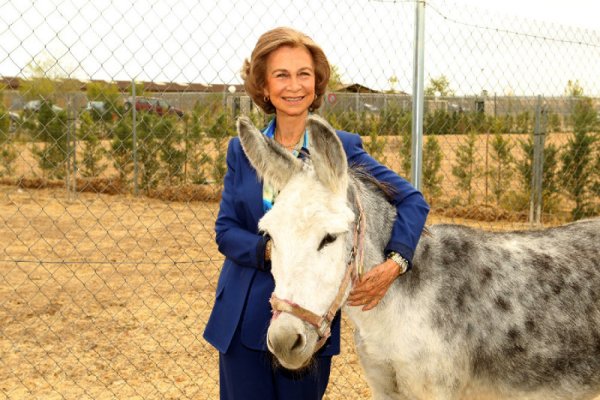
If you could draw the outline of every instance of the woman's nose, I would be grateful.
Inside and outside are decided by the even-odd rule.
[[[296,77],[291,77],[288,87],[290,91],[291,90],[295,91],[300,89],[301,87],[299,79]]]

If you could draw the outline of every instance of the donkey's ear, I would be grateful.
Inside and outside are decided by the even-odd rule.
[[[259,131],[252,123],[248,117],[240,116],[237,122],[237,128],[242,147],[251,164],[256,170],[259,176],[264,180],[274,186],[278,190],[282,189],[289,180],[294,174],[302,169],[302,162],[294,157],[282,147]]]
[[[346,193],[348,182],[348,174],[347,170],[348,166],[346,155],[341,142],[335,131],[326,120],[316,115],[309,115],[307,125],[308,129],[311,159],[312,159],[315,171],[319,180],[334,192]]]

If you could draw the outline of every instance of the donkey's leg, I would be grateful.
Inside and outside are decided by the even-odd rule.
[[[412,362],[413,368],[407,368],[406,362],[395,365],[397,389],[401,395],[397,398],[405,399],[424,400],[457,400],[460,398],[459,393],[462,389],[461,381],[452,369],[453,367],[446,362],[438,360],[438,366],[431,363],[433,360],[427,357],[422,357],[420,360]]]
[[[389,361],[378,359],[368,352],[368,348],[360,337],[357,329],[355,332],[355,338],[356,350],[362,367],[365,373],[366,379],[372,392],[372,396],[373,400],[411,400],[411,398],[399,394],[395,371],[392,365]]]

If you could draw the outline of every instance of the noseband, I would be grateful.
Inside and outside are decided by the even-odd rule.
[[[318,351],[325,343],[331,334],[331,323],[337,312],[341,307],[343,303],[346,291],[352,282],[363,274],[364,248],[365,218],[358,194],[355,188],[354,193],[355,201],[358,212],[358,219],[355,225],[353,240],[353,244],[345,274],[337,294],[327,311],[322,315],[318,315],[311,311],[289,300],[276,297],[274,293],[271,295],[270,302],[273,314],[272,321],[276,318],[283,312],[290,314],[313,326],[316,330],[319,338],[314,351]]]

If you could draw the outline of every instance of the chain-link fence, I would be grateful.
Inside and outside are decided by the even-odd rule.
[[[201,337],[213,299],[222,258],[214,243],[213,229],[225,165],[225,151],[237,113],[250,114],[258,126],[267,120],[243,93],[238,71],[261,33],[274,26],[289,25],[304,31],[322,45],[335,69],[321,113],[337,128],[360,133],[370,153],[404,176],[410,176],[414,57],[415,1],[276,2],[224,1],[87,2],[69,1],[0,1],[0,72],[3,78],[0,107],[0,396],[8,398],[181,398],[212,399],[218,397],[217,353]],[[425,6],[425,101],[422,188],[433,208],[430,222],[454,221],[492,229],[509,229],[537,224],[553,224],[600,214],[600,32],[539,20],[540,14],[525,18],[442,0],[431,1]],[[344,322],[342,355],[336,357],[326,399],[360,399],[370,397],[352,346],[351,327]]]

